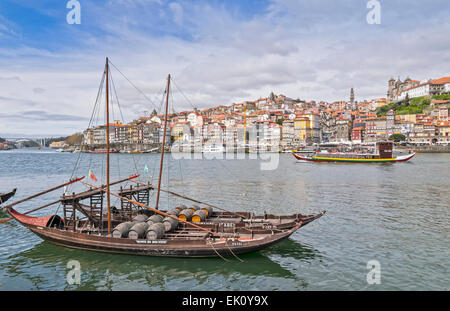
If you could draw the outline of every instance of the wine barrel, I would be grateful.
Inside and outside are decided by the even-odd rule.
[[[142,222],[148,221],[147,220],[148,218],[149,217],[143,214],[138,214],[140,215],[136,215],[135,218],[134,216],[132,220],[139,223]]]
[[[130,228],[136,224],[135,222],[123,222],[125,223],[121,223],[115,227],[112,233],[112,237],[117,238],[119,238],[126,237]]]
[[[190,209],[186,209],[182,211],[181,211],[178,217],[181,220],[186,221],[190,221],[192,217],[194,212],[189,208]]]
[[[165,232],[168,232],[173,230],[177,228],[178,224],[178,220],[174,219],[170,217],[166,217],[165,219],[164,217],[163,223],[165,227]]]
[[[188,208],[193,211],[195,214],[195,210],[196,211],[201,209],[201,207],[197,205],[193,205],[190,207]]]
[[[148,227],[146,234],[146,238],[149,240],[153,240],[162,238],[164,235],[165,230],[165,226],[161,223],[156,223]]]
[[[135,224],[130,230],[128,233],[128,238],[133,239],[143,238],[149,226],[148,224],[144,222],[140,222],[140,223]]]
[[[206,213],[207,211],[207,217],[211,217],[213,212],[213,210],[211,206],[206,206],[201,209],[204,210]]]
[[[179,210],[180,213],[182,210],[183,210],[187,208],[187,206],[182,204],[179,205],[175,208]]]
[[[201,222],[205,221],[205,220],[207,216],[207,212],[203,210],[198,210],[193,214],[192,221],[193,222]]]
[[[167,214],[169,214],[177,217],[178,216],[180,212],[179,210],[175,208],[176,209],[172,209],[167,212]]]
[[[156,215],[152,215],[154,216],[149,217],[148,221],[152,221],[154,223],[159,223],[163,221],[164,217],[158,214]]]

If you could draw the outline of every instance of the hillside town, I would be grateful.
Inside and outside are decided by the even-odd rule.
[[[306,101],[272,93],[267,97],[254,100],[203,109],[195,109],[169,114],[166,141],[170,142],[171,151],[251,151],[264,151],[273,152],[284,151],[322,144],[363,144],[387,140],[395,134],[400,135],[402,141],[416,145],[448,145],[450,141],[450,124],[448,114],[450,103],[450,76],[423,82],[407,78],[405,81],[390,79],[388,83],[387,97],[357,102],[355,98],[355,90],[351,89],[348,101],[324,102]],[[150,115],[144,116],[127,124],[117,121],[108,125],[110,130],[110,141],[114,149],[140,151],[156,148],[162,141],[164,115],[158,113],[154,110]],[[106,144],[106,124],[84,130],[84,145],[91,150],[104,148]]]

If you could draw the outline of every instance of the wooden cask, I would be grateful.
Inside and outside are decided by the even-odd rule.
[[[203,210],[198,210],[193,214],[192,221],[193,222],[201,222],[205,221],[205,220],[207,216],[207,212]]]
[[[150,240],[154,240],[162,238],[164,235],[165,229],[165,225],[164,227],[163,223],[156,223],[148,227],[146,234],[146,239]]]
[[[123,222],[125,223],[121,223],[115,227],[112,233],[112,237],[117,238],[121,238],[126,237],[128,233],[132,226],[133,226],[137,223],[135,222]]]
[[[147,230],[149,226],[148,224],[144,222],[140,222],[140,223],[135,224],[130,230],[128,233],[128,238],[133,239],[135,239],[144,238]]]
[[[181,220],[186,221],[190,221],[194,213],[191,209],[186,209],[182,211],[181,211],[179,216],[177,217]]]
[[[204,207],[201,209],[203,210],[207,213],[207,217],[211,217],[213,212],[213,211],[212,207],[208,206]]]
[[[143,222],[147,221],[148,218],[149,217],[143,214],[139,214],[139,215],[134,216],[132,220],[132,221],[139,222]]]
[[[169,217],[165,217],[163,221],[163,225],[165,226],[165,232],[168,232],[173,230],[177,228],[178,224],[178,220]]]

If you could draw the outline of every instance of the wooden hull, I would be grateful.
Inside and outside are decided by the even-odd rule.
[[[44,240],[60,246],[78,249],[109,253],[163,257],[210,257],[229,256],[253,252],[258,251],[278,243],[290,236],[295,230],[268,238],[258,242],[247,241],[211,242],[211,244],[203,240],[192,241],[191,245],[186,245],[186,242],[178,243],[170,241],[160,240],[151,241],[147,240],[140,240],[120,239],[76,233],[69,237],[66,232],[62,235],[50,230],[56,231],[59,229],[48,229],[28,228],[34,233]],[[157,245],[162,242],[166,242],[165,244]],[[233,245],[237,243],[241,245]]]
[[[302,222],[297,223],[295,227],[283,230],[265,230],[268,232],[260,232],[251,236],[244,236],[237,238],[231,238],[227,239],[219,238],[211,238],[207,237],[191,239],[175,239],[169,238],[157,240],[148,240],[142,239],[134,240],[126,238],[117,238],[96,234],[91,234],[69,231],[64,229],[52,228],[48,227],[50,216],[37,218],[26,216],[17,212],[12,207],[9,211],[10,215],[28,229],[44,240],[54,244],[71,248],[95,251],[99,252],[123,254],[166,257],[206,257],[229,256],[258,251],[278,243],[290,236],[302,226]],[[323,213],[317,215],[314,219],[321,217]]]
[[[385,159],[363,159],[353,158],[355,159],[349,158],[335,158],[315,156],[309,157],[303,156],[293,153],[293,155],[297,160],[301,160],[311,162],[330,162],[337,163],[335,162],[354,163],[390,163],[405,162],[411,159],[415,156],[415,153],[402,157],[391,158]]]
[[[14,189],[14,190],[8,193],[1,193],[0,196],[0,204],[4,203],[5,202],[15,195],[17,189]]]

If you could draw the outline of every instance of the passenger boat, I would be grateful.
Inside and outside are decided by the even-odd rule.
[[[260,250],[275,244],[287,238],[300,228],[321,217],[325,212],[312,215],[296,214],[281,216],[266,213],[260,216],[247,212],[234,212],[161,188],[168,114],[169,95],[171,76],[167,80],[163,142],[161,151],[159,177],[157,186],[137,180],[139,174],[110,183],[109,153],[109,129],[106,130],[106,185],[96,186],[83,181],[84,177],[73,179],[68,182],[6,206],[11,217],[41,238],[54,244],[72,248],[111,253],[154,256],[187,257],[222,257],[241,254]],[[77,182],[81,182],[90,188],[83,192],[68,194],[64,193],[60,199],[24,213],[20,213],[13,206],[41,195],[57,190]],[[196,204],[189,207],[182,205],[164,211],[159,209],[160,195],[161,191]],[[54,213],[43,217],[34,217],[27,214],[57,204],[62,207],[63,216]],[[109,62],[107,58],[104,73],[106,81],[106,124],[109,124]],[[114,191],[110,188],[132,180],[136,186],[122,187]],[[156,189],[156,201],[154,207],[150,206],[150,193]],[[111,206],[111,195],[120,200],[120,206],[116,207]]]
[[[6,202],[8,200],[15,195],[17,189],[16,188],[11,191],[12,192],[6,193],[0,193],[0,204],[2,204]]]
[[[388,163],[405,162],[413,158],[416,153],[412,153],[405,155],[393,157],[393,142],[378,142],[376,145],[377,153],[352,153],[328,152],[324,151],[315,153],[309,156],[304,155],[300,155],[293,152],[293,156],[298,160],[314,162],[337,162],[360,163]]]

